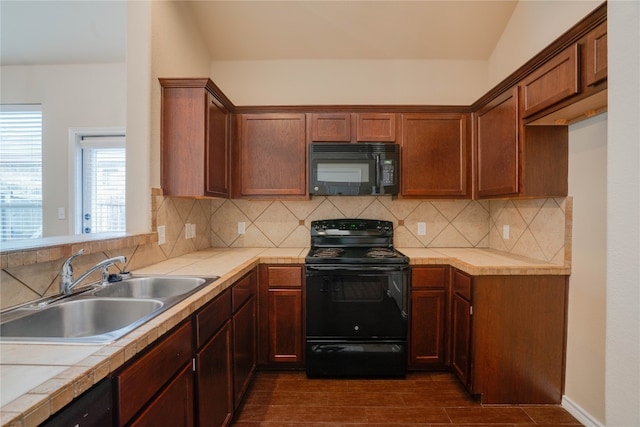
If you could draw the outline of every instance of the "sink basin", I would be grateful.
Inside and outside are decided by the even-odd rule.
[[[160,299],[171,298],[188,294],[211,282],[199,277],[171,276],[144,276],[126,279],[120,282],[113,283],[99,290],[94,292],[94,296],[103,297],[134,298],[145,298]]]
[[[162,301],[150,299],[85,298],[60,302],[39,309],[25,308],[15,312],[20,316],[0,325],[0,336],[3,341],[25,341],[105,343],[110,342],[124,335],[156,315],[165,306]]]

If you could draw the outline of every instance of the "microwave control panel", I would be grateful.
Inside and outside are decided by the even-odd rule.
[[[382,169],[381,185],[386,186],[395,185],[394,176],[394,172],[395,168],[393,160],[385,159],[387,160],[383,160]]]

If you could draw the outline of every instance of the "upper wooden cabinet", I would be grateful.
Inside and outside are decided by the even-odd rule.
[[[307,154],[306,145],[306,123],[305,114],[275,113],[245,114],[239,115],[240,131],[236,166],[234,176],[237,176],[239,185],[234,185],[234,191],[239,188],[238,197],[268,197],[272,196],[281,197],[302,197],[308,194],[307,188],[306,163]]]
[[[518,114],[518,88],[514,87],[490,102],[476,113],[476,137],[477,163],[476,194],[478,198],[507,197],[565,197],[568,191],[568,126],[542,126],[524,125]]]
[[[228,197],[230,192],[229,179],[230,107],[232,105],[209,79],[159,79],[162,88],[161,105],[161,183],[164,194],[169,196],[212,197]]]
[[[397,126],[396,114],[392,113],[378,113],[332,112],[330,113],[314,113],[310,114],[311,120],[311,142],[396,142]]]
[[[357,131],[356,140],[359,142],[392,142],[396,141],[396,114],[378,113],[357,113]]]
[[[449,114],[432,113],[422,114],[402,114],[401,188],[401,196],[406,197],[469,197],[471,187],[470,158],[471,150],[471,132],[469,113]]]
[[[587,86],[592,86],[601,82],[607,78],[607,61],[608,57],[607,52],[607,24],[605,21],[587,35],[585,46],[585,82]]]
[[[316,142],[351,142],[351,113],[315,113],[311,115],[311,128],[312,132],[311,141]]]
[[[518,193],[519,175],[518,171],[519,161],[519,154],[518,131],[519,125],[517,87],[497,98],[477,112],[476,116],[477,154],[477,176],[476,185],[478,197],[487,197],[513,195]]]
[[[526,118],[533,114],[576,94],[580,92],[579,69],[579,44],[574,44],[550,60],[520,83],[522,90],[522,117]]]

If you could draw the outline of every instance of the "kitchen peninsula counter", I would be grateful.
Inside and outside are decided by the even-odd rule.
[[[133,271],[137,275],[153,274],[219,276],[220,279],[113,343],[105,345],[1,343],[0,348],[0,426],[36,426],[84,392],[109,375],[168,331],[223,291],[260,263],[279,264],[303,264],[308,248],[212,248],[171,259]],[[449,265],[473,275],[570,275],[570,267],[513,255],[489,249],[459,248],[397,248],[409,257],[411,265]]]

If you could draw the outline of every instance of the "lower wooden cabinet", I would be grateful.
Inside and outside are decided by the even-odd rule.
[[[442,368],[446,365],[446,337],[445,333],[447,318],[447,292],[449,272],[449,266],[435,266],[431,267],[412,267],[411,292],[410,327],[409,343],[410,349],[409,369]]]
[[[558,275],[529,275],[471,276],[453,269],[452,327],[450,331],[452,336],[452,368],[472,394],[480,395],[482,403],[491,404],[559,404],[562,397],[565,369],[566,316],[567,312],[567,277]]]
[[[156,419],[158,411],[162,410],[161,399],[167,399],[166,395],[173,396],[177,391],[171,390],[174,386],[180,388],[191,379],[176,379],[183,375],[185,367],[191,369],[192,361],[192,321],[186,321],[171,332],[157,344],[115,374],[114,378],[116,402],[116,425],[124,425],[134,422],[140,425],[151,425],[151,421]],[[193,393],[190,393],[191,398],[180,399],[172,404],[172,415],[174,420],[193,420]],[[178,423],[177,425],[191,425]]]
[[[167,385],[163,390],[143,412],[131,423],[131,427],[156,427],[162,425],[180,427],[190,427],[194,426],[193,404],[194,400],[194,374],[190,364],[183,368],[176,378]]]
[[[454,269],[453,275],[452,298],[452,326],[450,330],[451,336],[452,349],[451,366],[453,371],[467,388],[472,389],[470,373],[471,365],[471,322],[472,310],[471,295],[472,277]]]
[[[231,335],[231,292],[227,290],[205,306],[195,315],[196,331],[196,344],[197,348],[196,357],[196,417],[199,426],[216,427],[229,425],[234,410],[233,401],[233,385]]]
[[[260,299],[260,323],[259,364],[268,367],[304,367],[303,351],[304,346],[303,309],[303,265],[268,265],[260,265],[259,287]]]
[[[241,402],[243,396],[247,389],[256,366],[256,297],[254,295],[240,308],[233,315],[232,323],[233,327],[233,357],[234,397],[234,408],[237,409]]]

